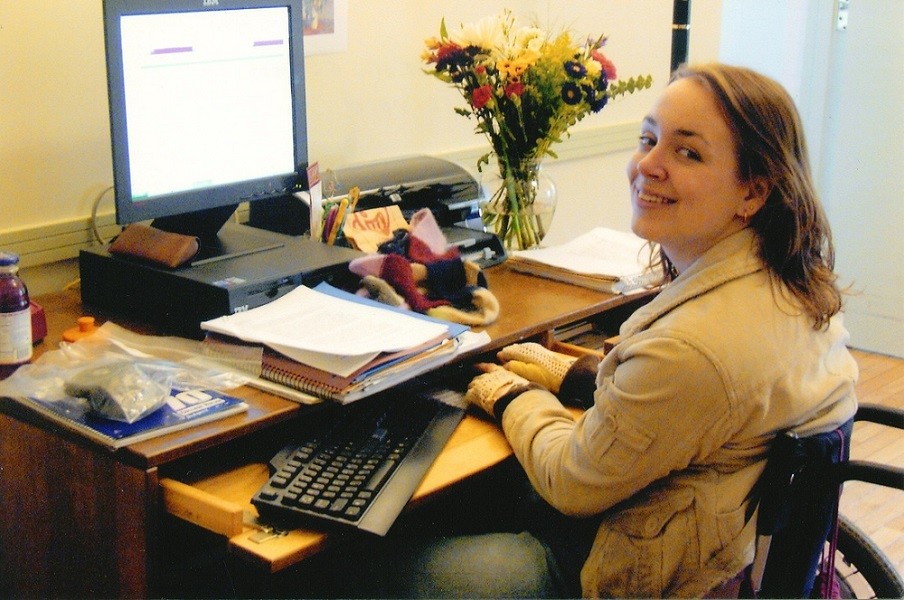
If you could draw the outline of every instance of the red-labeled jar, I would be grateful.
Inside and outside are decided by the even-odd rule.
[[[27,287],[18,276],[19,256],[10,252],[0,251],[0,379],[8,377],[20,366],[28,362],[32,356],[32,329],[30,305]]]

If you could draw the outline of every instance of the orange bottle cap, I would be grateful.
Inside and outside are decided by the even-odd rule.
[[[82,316],[77,319],[77,326],[67,329],[63,334],[63,339],[68,342],[73,342],[90,335],[94,333],[98,328],[95,323],[95,318],[90,316]]]

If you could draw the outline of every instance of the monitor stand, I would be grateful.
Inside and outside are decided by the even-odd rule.
[[[238,257],[259,252],[276,249],[283,246],[284,242],[255,235],[239,234],[224,227],[239,205],[230,205],[155,219],[150,226],[163,231],[196,237],[199,241],[199,251],[190,264],[194,266]]]

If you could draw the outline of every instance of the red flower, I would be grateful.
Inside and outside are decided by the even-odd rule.
[[[592,51],[591,55],[602,67],[606,75],[607,80],[612,81],[617,80],[616,68],[614,64],[600,52],[596,51]]]
[[[453,43],[447,43],[439,46],[436,50],[436,57],[439,62],[461,52],[463,49],[459,46]]]
[[[514,96],[521,96],[524,92],[524,85],[519,81],[513,81],[506,86],[504,92],[506,97],[511,99]]]
[[[476,109],[482,109],[489,101],[492,97],[492,90],[489,84],[485,84],[473,90],[471,98],[471,105]]]

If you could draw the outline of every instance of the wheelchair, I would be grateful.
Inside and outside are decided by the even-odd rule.
[[[849,460],[849,452],[854,421],[867,421],[904,430],[904,410],[863,403],[852,420],[833,431],[808,437],[799,437],[789,432],[777,437],[770,452],[765,471],[758,484],[759,505],[756,560],[748,569],[741,587],[740,596],[748,598],[803,598],[818,597],[865,598],[904,598],[904,579],[884,553],[853,523],[838,512],[839,500],[844,482],[854,480],[904,490],[904,469],[866,461]]]

